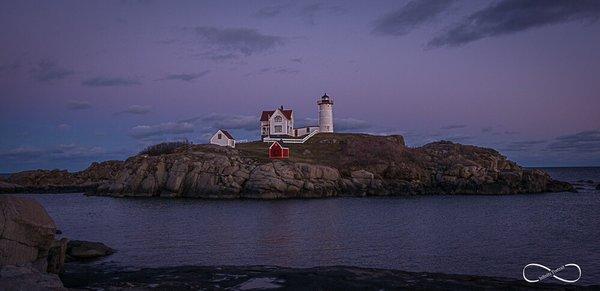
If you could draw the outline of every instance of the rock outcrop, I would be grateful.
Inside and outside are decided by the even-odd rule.
[[[556,181],[543,171],[524,169],[504,157],[495,150],[446,142],[432,143],[419,148],[407,148],[400,136],[383,137],[351,134],[318,134],[307,143],[288,145],[292,153],[290,160],[267,160],[266,155],[268,144],[264,143],[239,144],[236,149],[218,147],[211,145],[185,146],[171,154],[155,156],[135,156],[125,161],[120,172],[112,180],[98,187],[94,193],[100,195],[129,196],[201,197],[206,198],[260,198],[264,199],[312,197],[396,195],[447,194],[503,194],[572,191],[571,184]]]
[[[90,191],[95,189],[101,184],[113,178],[121,169],[122,161],[107,161],[99,163],[95,162],[86,169],[80,172],[72,173],[65,170],[41,170],[25,171],[17,173],[11,175],[6,182],[0,182],[0,193],[20,193],[24,192],[41,193],[57,193],[80,192]]]
[[[260,142],[238,144],[235,149],[208,145],[186,145],[168,154],[152,156],[138,155],[121,162],[95,163],[84,171],[71,174],[59,171],[31,172],[13,174],[8,182],[21,185],[25,188],[51,186],[50,188],[77,189],[94,194],[120,197],[128,196],[194,197],[223,199],[242,198],[259,198],[263,199],[350,196],[416,195],[431,194],[505,194],[574,191],[570,184],[553,180],[544,171],[524,169],[494,150],[442,141],[415,148],[406,147],[401,136],[376,136],[361,134],[321,134],[316,135],[304,144],[290,144],[291,156],[286,160],[269,160],[266,155],[269,144]]]

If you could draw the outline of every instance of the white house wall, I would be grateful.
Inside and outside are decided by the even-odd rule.
[[[210,143],[213,144],[221,146],[226,146],[235,147],[235,140],[230,139],[221,131],[219,131],[213,135],[210,140]],[[218,135],[221,134],[221,139],[218,138]]]
[[[269,126],[270,134],[273,135],[293,135],[293,115],[291,121],[288,121],[288,120],[282,112],[278,109],[277,109],[270,118],[269,121]],[[282,125],[282,132],[276,132],[274,127],[278,125]],[[275,122],[275,117],[280,116],[282,120],[281,122]]]

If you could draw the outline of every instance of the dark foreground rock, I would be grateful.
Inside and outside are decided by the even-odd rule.
[[[76,173],[69,173],[65,171],[33,171],[13,174],[7,182],[23,186],[23,191],[61,192],[70,191],[84,191],[92,194],[119,197],[192,197],[222,199],[245,198],[269,199],[290,198],[308,198],[342,196],[373,196],[451,194],[508,194],[574,191],[570,184],[553,180],[548,174],[540,170],[524,169],[492,149],[446,142],[434,142],[418,148],[406,147],[402,136],[376,136],[361,134],[323,134],[316,135],[304,144],[285,144],[291,151],[290,159],[273,161],[267,158],[268,143],[256,142],[240,144],[234,149],[212,145],[186,145],[166,154],[153,156],[139,155],[130,158],[123,162],[114,161],[95,163],[86,170]]]
[[[289,268],[266,266],[246,266],[242,267],[230,266],[208,267],[189,266],[160,268],[151,268],[129,271],[122,269],[97,266],[69,265],[66,273],[61,276],[66,287],[117,290],[123,289],[151,290],[240,290],[281,288],[287,290],[598,290],[599,286],[583,286],[548,284],[535,284],[527,283],[523,280],[475,276],[409,272],[394,270],[339,266],[306,268]]]
[[[63,285],[59,277],[55,274],[43,272],[29,266],[16,266],[12,265],[10,266],[6,266],[0,267],[0,290],[11,291],[21,291],[67,290]]]
[[[41,205],[32,199],[12,197],[13,196],[1,196],[0,201],[0,245],[0,265],[14,265],[30,263],[41,271],[46,271],[48,254],[53,244],[56,227],[52,219]]]
[[[6,196],[0,196],[0,290],[62,290],[62,284],[55,273],[59,273],[63,268],[66,244],[66,240],[55,241],[56,226],[54,222],[40,204],[31,199]]]
[[[67,261],[85,261],[95,259],[109,255],[114,253],[115,251],[111,248],[107,246],[102,243],[76,240],[73,240],[68,242],[66,253],[66,257]]]

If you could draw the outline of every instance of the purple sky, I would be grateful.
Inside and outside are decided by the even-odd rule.
[[[294,109],[297,125],[316,123],[316,99],[326,92],[334,98],[335,127],[340,131],[403,135],[411,147],[442,139],[494,148],[525,166],[600,166],[600,1],[560,1],[504,0],[487,2],[426,0],[420,1],[113,1],[4,1],[0,2],[0,173],[39,168],[83,169],[93,161],[125,158],[152,143],[185,138],[203,144],[217,127],[228,129],[239,139],[257,139],[259,113],[281,105]]]

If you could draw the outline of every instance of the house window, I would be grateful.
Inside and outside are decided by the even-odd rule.
[[[276,133],[281,133],[282,131],[282,126],[280,125],[276,125],[275,128],[274,127]]]
[[[222,139],[222,134],[219,133],[218,135],[218,139]]]
[[[326,126],[326,130],[329,130],[331,128],[328,126]]]
[[[275,122],[282,122],[282,117],[280,116],[276,116],[274,119]]]

